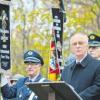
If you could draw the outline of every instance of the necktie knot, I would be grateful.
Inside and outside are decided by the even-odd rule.
[[[79,62],[77,62],[75,66],[77,67],[81,67],[83,65]]]
[[[32,82],[32,80],[29,80],[29,82]]]

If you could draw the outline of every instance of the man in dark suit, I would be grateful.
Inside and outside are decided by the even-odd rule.
[[[42,66],[44,63],[43,58],[36,52],[32,50],[27,51],[24,55],[24,62],[26,66],[26,71],[28,75],[28,77],[25,77],[18,80],[16,84],[11,87],[7,84],[6,80],[2,75],[1,82],[1,90],[3,97],[8,99],[12,98],[16,98],[16,100],[38,100],[38,98],[35,93],[28,88],[25,84],[25,83],[30,82],[47,82],[48,80],[43,77],[40,72],[40,70]]]
[[[70,42],[70,48],[72,52],[75,56],[75,61],[70,64],[71,65],[65,66],[65,67],[63,71],[62,72],[61,80],[67,82],[65,83],[69,83],[72,87],[73,86],[76,91],[83,99],[84,100],[100,100],[100,94],[99,96],[100,90],[100,61],[95,59],[88,54],[88,36],[86,34],[80,33],[76,33],[78,34],[75,34],[71,37]]]

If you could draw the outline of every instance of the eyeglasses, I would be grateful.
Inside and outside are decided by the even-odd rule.
[[[25,65],[30,65],[35,66],[39,64],[40,63],[25,63]]]
[[[85,43],[81,41],[77,42],[72,43],[73,46],[80,45],[84,45]]]

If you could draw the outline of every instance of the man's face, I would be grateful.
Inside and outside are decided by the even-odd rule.
[[[72,36],[70,42],[70,48],[73,54],[74,53],[76,56],[76,58],[80,59],[84,57],[84,56],[88,50],[88,37],[85,35],[79,34],[75,34],[77,35]]]
[[[39,73],[40,73],[41,65],[42,64],[30,63],[26,63],[26,69],[27,73],[30,77],[34,77],[35,76]]]
[[[92,57],[97,58],[97,59],[100,58],[100,47],[96,47],[90,46],[89,49],[89,53],[90,53]]]

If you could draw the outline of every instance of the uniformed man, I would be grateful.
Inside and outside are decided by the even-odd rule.
[[[28,77],[25,77],[18,80],[16,84],[11,87],[8,85],[4,77],[2,75],[1,81],[2,79],[1,86],[1,90],[4,98],[8,98],[8,99],[12,98],[16,98],[16,100],[38,100],[39,96],[38,98],[35,93],[28,88],[25,84],[27,82],[47,82],[48,80],[43,77],[42,76],[40,72],[40,70],[42,66],[44,63],[43,59],[36,51],[30,50],[28,51],[24,54],[24,62],[26,66],[26,71],[28,75]]]
[[[100,60],[100,36],[99,36],[95,34],[91,34],[87,37],[89,37],[89,52],[94,58],[95,56],[95,58]]]

